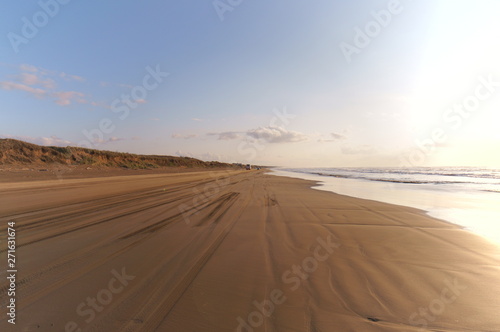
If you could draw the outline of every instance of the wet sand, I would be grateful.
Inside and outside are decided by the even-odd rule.
[[[310,189],[311,181],[266,175],[263,171],[217,171],[173,174],[155,174],[41,181],[5,182],[0,184],[1,256],[0,296],[2,300],[1,331],[263,331],[329,332],[334,331],[500,331],[500,252],[498,248],[455,225],[429,217],[419,210]],[[5,306],[9,287],[6,277],[6,229],[8,221],[16,221],[16,325],[8,324]]]

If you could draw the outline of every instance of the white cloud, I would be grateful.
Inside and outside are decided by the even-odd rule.
[[[343,134],[333,133],[333,131],[330,135],[332,136],[334,140],[343,140],[347,138],[347,136]]]
[[[0,82],[0,88],[6,90],[18,90],[26,92],[38,98],[49,96],[54,98],[54,102],[61,106],[66,106],[70,105],[74,102],[81,103],[87,103],[86,97],[84,93],[76,91],[56,91],[56,81],[52,78],[62,78],[68,81],[74,80],[81,82],[85,80],[84,78],[76,75],[71,75],[63,72],[59,73],[42,68],[27,64],[23,64],[19,66],[21,73],[17,75],[11,76],[12,80]],[[92,103],[93,106],[97,106],[97,103]]]
[[[330,133],[330,137],[328,138],[320,138],[316,141],[321,142],[336,142],[338,141],[347,139],[347,136],[343,134],[333,133],[334,132]]]
[[[298,142],[307,140],[308,138],[306,135],[299,132],[289,131],[281,127],[270,126],[266,127],[260,127],[256,129],[248,130],[244,132],[236,132],[232,131],[213,133],[207,133],[207,135],[212,136],[217,136],[219,140],[231,140],[242,139],[246,137],[256,139],[260,139],[265,141],[269,143],[281,143]]]
[[[293,131],[289,131],[281,127],[275,127],[270,126],[266,127],[261,127],[247,131],[246,135],[255,139],[260,139],[264,140],[269,143],[281,143],[298,142],[307,140],[308,138],[307,136],[301,133]]]
[[[40,88],[35,88],[24,84],[8,81],[2,81],[4,82],[0,82],[0,88],[4,89],[5,90],[19,90],[27,92],[37,97],[43,97],[46,93],[46,91]]]
[[[47,89],[54,89],[55,87],[55,81],[49,78],[45,79],[44,79],[36,74],[30,73],[22,73],[16,78],[22,83],[28,85],[40,85]]]
[[[68,74],[64,72],[62,72],[58,75],[62,78],[69,81],[73,80],[75,81],[84,82],[85,80],[85,78],[81,77],[82,76]]]
[[[228,131],[229,132],[211,133],[207,133],[207,135],[211,136],[215,136],[219,137],[216,139],[221,140],[233,140],[238,139],[243,137],[238,132],[234,132]]]
[[[36,73],[40,77],[44,76],[53,77],[58,77],[62,78],[67,81],[75,81],[84,82],[85,78],[81,77],[81,76],[69,74],[64,72],[60,72],[54,71],[28,64],[20,64],[19,69],[23,72],[32,73]]]
[[[197,137],[199,135],[193,134],[189,134],[185,135],[179,134],[172,134],[171,136],[172,138],[181,139],[189,139]]]
[[[19,67],[22,71],[33,72],[38,72],[38,68],[32,65],[25,64],[21,64]]]
[[[86,103],[85,96],[83,93],[74,91],[62,91],[58,92],[55,92],[51,94],[52,96],[56,98],[55,103],[59,105],[64,106],[70,105],[73,101],[75,101],[79,103]]]
[[[109,109],[110,107],[107,103],[103,102],[96,101],[92,101],[91,103],[90,101],[90,105],[96,107],[100,107]]]
[[[193,158],[193,155],[191,153],[187,153],[180,150],[177,150],[175,153],[176,156],[183,157],[188,157]]]
[[[5,134],[4,135],[0,135],[1,137],[15,139],[24,141],[39,145],[48,146],[66,146],[74,144],[71,141],[65,140],[53,135],[54,136],[46,137],[40,137],[20,136],[16,136]]]
[[[106,144],[112,142],[121,141],[125,140],[124,138],[114,137],[114,136],[107,139],[94,139],[93,142],[95,144],[99,144],[101,145]]]

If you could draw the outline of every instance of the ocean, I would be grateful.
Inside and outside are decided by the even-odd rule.
[[[310,180],[319,181],[319,185],[312,188],[350,196],[374,200],[416,208],[424,210],[431,216],[460,225],[500,246],[500,169],[469,167],[420,167],[418,168],[276,168],[272,170],[275,175],[289,176]]]

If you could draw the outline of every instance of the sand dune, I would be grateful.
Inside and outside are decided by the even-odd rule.
[[[136,169],[147,169],[180,167],[199,168],[236,168],[238,166],[214,161],[208,162],[193,158],[187,157],[156,155],[142,155],[101,150],[79,147],[73,147],[43,146],[14,139],[0,139],[0,164],[7,168],[35,168],[46,167],[50,169],[58,168],[70,171],[76,167],[81,166],[87,167],[92,166],[107,170],[115,168]]]
[[[268,175],[261,171],[218,171],[175,174],[3,183],[0,188],[1,229],[3,235],[8,221],[16,221],[18,266],[16,299],[17,307],[16,326],[9,324],[4,313],[0,318],[0,331],[234,331],[319,332],[342,331],[500,331],[500,252],[496,247],[454,225],[428,217],[418,210],[308,189],[312,182]],[[2,300],[7,297],[8,283],[2,274],[0,292]],[[6,248],[2,238],[2,258]]]

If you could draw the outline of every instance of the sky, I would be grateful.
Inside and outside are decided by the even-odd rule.
[[[250,0],[116,1],[41,0],[7,2],[0,14],[0,137],[20,139],[42,145],[75,146],[134,153],[188,156],[208,160],[295,167],[475,166],[500,167],[500,20],[500,2],[495,0],[431,0],[347,1]]]

